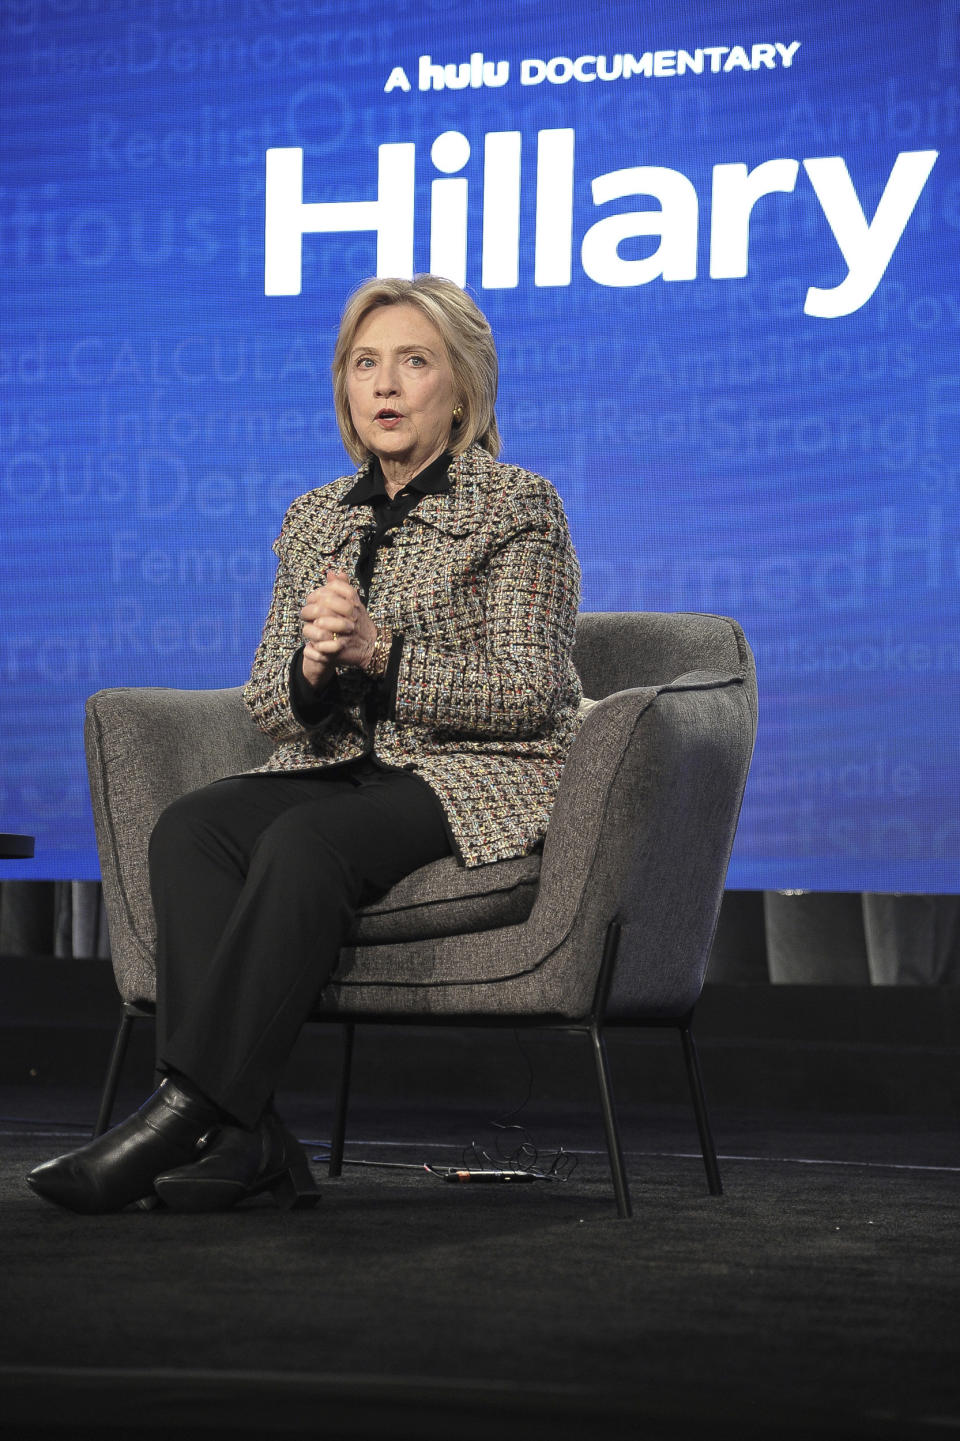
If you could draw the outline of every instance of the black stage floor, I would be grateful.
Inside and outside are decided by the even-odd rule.
[[[0,1091],[0,1267],[4,1293],[0,1379],[4,1435],[459,1437],[943,1437],[959,1433],[957,1209],[960,1162],[953,1123],[931,1119],[718,1111],[715,1122],[726,1189],[722,1199],[708,1196],[688,1117],[681,1109],[628,1110],[625,1130],[636,1210],[632,1220],[617,1220],[594,1112],[535,1105],[526,1119],[535,1143],[573,1150],[580,1162],[568,1181],[515,1186],[444,1184],[422,1169],[424,1161],[449,1163],[473,1140],[494,1145],[482,1103],[406,1111],[361,1100],[354,1109],[349,1156],[380,1165],[350,1165],[340,1180],[321,1180],[324,1201],[312,1212],[282,1214],[264,1198],[226,1215],[192,1218],[135,1210],[113,1217],[78,1218],[40,1203],[22,1184],[24,1170],[81,1139],[96,1093],[7,1086]],[[288,1094],[285,1109],[301,1137],[323,1140],[314,1098]]]
[[[90,1128],[117,1003],[107,974],[48,965],[0,970],[0,1434],[35,1438],[164,1437],[484,1438],[742,1438],[746,1441],[960,1436],[957,992],[884,994],[825,988],[707,991],[697,1020],[725,1187],[722,1198],[708,1196],[674,1037],[613,1034],[609,1043],[634,1194],[633,1219],[617,1219],[585,1048],[576,1037],[361,1030],[344,1177],[329,1181],[316,1163],[323,1199],[317,1210],[284,1215],[264,1198],[223,1216],[185,1218],[158,1211],[81,1219],[41,1203],[22,1183],[32,1164],[81,1142]],[[545,1162],[561,1147],[579,1158],[570,1179],[519,1185],[445,1185],[422,1167],[459,1161],[466,1146],[516,1145],[518,1132],[497,1132],[490,1120],[525,1101],[519,1116]],[[314,1144],[327,1138],[338,1047],[329,1027],[316,1027],[301,1041],[279,1103],[296,1132]],[[134,1108],[150,1084],[149,1024],[134,1042],[117,1116]]]

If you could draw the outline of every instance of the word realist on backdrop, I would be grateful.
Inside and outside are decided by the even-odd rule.
[[[710,217],[709,275],[711,279],[744,278],[748,273],[751,211],[761,196],[793,192],[802,166],[848,270],[833,288],[808,287],[803,312],[814,317],[835,318],[855,312],[870,299],[882,279],[937,158],[936,150],[915,150],[897,154],[872,219],[868,222],[844,157],[773,158],[750,169],[744,164],[726,163],[713,166]],[[301,292],[303,235],[321,233],[375,232],[377,239],[377,275],[413,276],[416,145],[410,142],[379,145],[376,199],[310,202],[303,199],[303,148],[271,148],[266,151],[264,288],[267,295],[296,295]],[[589,181],[594,207],[635,196],[652,197],[660,206],[609,215],[588,226],[580,241],[578,261],[589,280],[607,287],[637,287],[653,280],[690,281],[697,278],[700,197],[690,179],[675,168],[639,165],[609,171]],[[566,286],[572,283],[574,254],[575,131],[567,128],[538,131],[536,155],[533,283],[537,286]],[[488,132],[483,139],[481,286],[486,289],[517,287],[520,282],[521,131]],[[430,271],[466,284],[469,181],[458,174],[471,158],[471,142],[459,131],[444,131],[431,143],[431,164],[445,177],[432,180],[430,204]],[[661,239],[655,253],[642,258],[623,258],[620,243],[643,236]]]

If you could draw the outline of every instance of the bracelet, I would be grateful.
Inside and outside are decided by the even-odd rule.
[[[362,668],[369,676],[380,677],[384,675],[387,668],[393,637],[389,631],[379,630],[368,659]]]

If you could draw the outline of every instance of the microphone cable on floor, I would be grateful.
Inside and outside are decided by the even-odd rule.
[[[498,1135],[493,1145],[493,1154],[475,1140],[463,1149],[460,1167],[443,1166],[428,1162],[422,1164],[343,1158],[343,1164],[424,1170],[445,1182],[495,1182],[565,1181],[571,1178],[579,1163],[579,1156],[566,1150],[562,1145],[542,1158],[528,1130],[514,1119],[528,1106],[533,1091],[534,1069],[529,1055],[522,1043],[515,1027],[512,1032],[517,1047],[526,1065],[526,1083],[523,1098],[512,1109],[489,1121],[489,1125],[504,1136],[510,1132],[515,1133],[515,1145],[509,1146]],[[315,1155],[311,1158],[319,1163],[329,1160],[329,1144],[320,1143],[328,1154]]]

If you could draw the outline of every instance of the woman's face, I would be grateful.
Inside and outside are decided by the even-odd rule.
[[[395,462],[412,476],[447,448],[456,398],[453,373],[440,332],[417,308],[407,303],[374,308],[359,325],[348,361],[347,397],[353,425],[366,448],[386,463]]]

